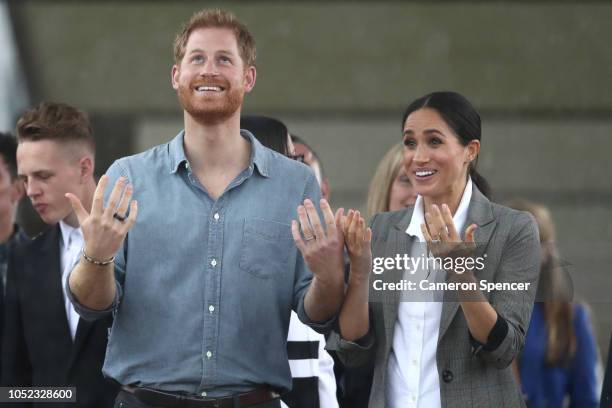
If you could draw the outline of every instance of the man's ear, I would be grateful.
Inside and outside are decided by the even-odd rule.
[[[84,182],[89,178],[93,176],[94,168],[94,163],[93,158],[89,155],[84,155],[79,161],[79,168],[81,181]]]
[[[249,92],[254,88],[256,80],[257,75],[255,66],[250,66],[245,69],[244,86],[245,92]]]
[[[173,89],[178,90],[179,85],[178,84],[178,80],[180,72],[179,73],[179,68],[176,64],[172,66],[171,75],[171,82]]]

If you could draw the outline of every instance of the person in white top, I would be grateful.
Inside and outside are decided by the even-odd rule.
[[[7,276],[5,336],[2,348],[2,385],[17,386],[75,386],[78,391],[77,402],[68,404],[75,407],[112,407],[118,389],[103,377],[101,370],[106,348],[108,331],[113,318],[104,319],[91,324],[79,318],[66,294],[66,282],[69,272],[80,258],[83,245],[83,235],[76,216],[65,194],[69,192],[78,196],[85,206],[90,207],[96,186],[94,175],[95,144],[87,114],[68,104],[43,102],[24,113],[17,123],[18,146],[17,151],[18,176],[24,184],[26,193],[38,214],[50,228],[11,254]]]
[[[418,195],[415,205],[404,210],[376,215],[368,229],[359,213],[349,211],[343,229],[351,263],[348,289],[339,318],[339,333],[333,333],[327,348],[334,349],[349,364],[358,364],[375,357],[375,369],[369,407],[428,407],[524,406],[521,393],[514,379],[510,365],[522,348],[533,305],[540,260],[538,229],[531,215],[489,202],[489,186],[476,171],[474,164],[480,151],[481,131],[480,116],[466,98],[455,92],[434,92],[415,100],[408,108],[402,120],[405,170]],[[482,282],[497,284],[495,291],[483,288]],[[404,258],[416,263],[401,263]]]

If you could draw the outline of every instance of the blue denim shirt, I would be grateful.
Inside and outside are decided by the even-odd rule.
[[[290,225],[292,219],[297,219],[297,206],[307,197],[318,203],[320,194],[316,179],[307,167],[264,147],[248,131],[240,133],[252,144],[250,165],[235,178],[215,202],[192,174],[183,147],[183,131],[168,143],[139,154],[118,160],[107,171],[110,187],[122,175],[134,186],[134,198],[140,203],[137,220],[115,258],[117,297],[110,309],[100,312],[87,309],[72,299],[79,314],[86,319],[94,319],[114,311],[115,317],[110,334],[103,373],[123,384],[134,384],[162,390],[218,396],[247,391],[265,383],[283,390],[291,389],[291,380],[286,344],[291,309],[295,310],[302,321],[321,331],[327,329],[331,323],[316,324],[308,319],[304,309],[304,297],[313,276],[293,242]]]

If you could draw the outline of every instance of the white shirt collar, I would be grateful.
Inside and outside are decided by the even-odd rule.
[[[82,235],[80,227],[72,227],[62,220],[59,221],[62,237],[63,248],[68,248],[69,244],[69,241],[71,234],[75,233],[79,235]]]
[[[461,235],[465,223],[467,219],[468,208],[472,195],[472,182],[469,176],[459,205],[456,212],[453,217],[453,221],[457,230],[458,230],[460,235]],[[414,207],[410,223],[405,232],[410,235],[418,238],[422,242],[425,240],[421,231],[421,224],[425,222],[424,213],[424,204],[422,196],[418,195]]]

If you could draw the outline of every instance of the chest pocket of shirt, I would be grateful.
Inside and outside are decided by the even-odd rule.
[[[290,226],[282,223],[255,218],[246,218],[244,224],[242,244],[239,265],[241,269],[246,271],[255,276],[262,278],[273,278],[287,274],[291,274],[289,260],[293,258],[291,255],[295,249]]]

